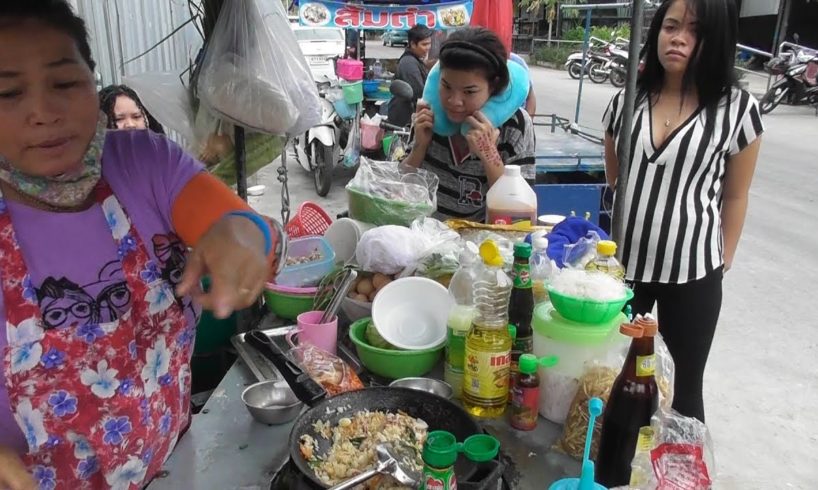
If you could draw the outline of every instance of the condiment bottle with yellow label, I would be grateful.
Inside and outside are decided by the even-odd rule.
[[[622,370],[614,382],[608,402],[605,407],[600,439],[600,446],[596,464],[596,481],[609,488],[628,485],[630,481],[632,461],[636,450],[640,429],[649,426],[651,418],[658,407],[658,388],[655,378],[655,365],[654,338],[658,331],[658,323],[648,314],[645,318],[639,315],[633,323],[621,325],[620,332],[631,337],[632,341]]]
[[[488,239],[480,246],[480,253],[483,263],[476,276],[473,288],[473,295],[476,312],[471,328],[466,338],[465,350],[463,386],[463,406],[472,416],[487,418],[499,417],[504,413],[509,392],[509,381],[512,343],[508,327],[508,312],[509,300],[513,285],[512,281],[503,270],[503,260],[497,244]]]

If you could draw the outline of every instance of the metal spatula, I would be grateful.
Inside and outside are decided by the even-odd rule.
[[[403,446],[398,446],[387,443],[383,443],[376,446],[376,451],[378,459],[378,464],[375,468],[331,488],[331,490],[345,490],[350,489],[374,477],[379,474],[385,474],[391,476],[402,485],[408,486],[413,488],[417,486],[421,478],[420,472],[408,467],[405,461],[410,461],[415,459],[416,455],[413,449]]]

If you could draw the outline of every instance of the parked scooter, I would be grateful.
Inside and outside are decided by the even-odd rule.
[[[592,81],[596,83],[603,83],[607,78],[608,75],[599,70],[607,61],[604,56],[604,47],[609,43],[597,38],[591,38],[587,55],[585,57],[585,63],[583,66],[583,52],[579,51],[569,55],[564,65],[570,76],[578,80],[587,73]]]
[[[805,104],[818,105],[818,55],[802,51],[795,53],[791,52],[785,53],[769,62],[766,66],[772,74],[782,76],[770,88],[760,101],[760,110],[762,114],[767,114],[777,107],[782,101],[794,105]]]
[[[327,195],[331,187],[334,168],[340,159],[339,146],[340,137],[345,123],[337,114],[333,104],[328,98],[328,94],[333,85],[331,80],[318,81],[318,89],[322,110],[321,123],[311,128],[302,136],[295,138],[296,158],[301,166],[308,172],[313,173],[315,189],[318,195],[322,197]]]
[[[609,79],[612,85],[619,88],[624,87],[627,79],[627,70],[629,58],[629,53],[627,49],[623,49],[619,47],[613,46],[609,48],[609,54],[611,58],[611,63],[609,67]]]

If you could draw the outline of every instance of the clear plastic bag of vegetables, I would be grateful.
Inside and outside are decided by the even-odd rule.
[[[374,161],[361,156],[360,165],[355,176],[346,187],[348,195],[350,218],[378,225],[393,225],[410,226],[414,220],[431,215],[437,208],[436,196],[439,180],[437,176],[431,172],[394,162]]]

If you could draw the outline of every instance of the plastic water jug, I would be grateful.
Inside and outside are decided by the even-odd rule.
[[[537,208],[537,198],[535,192],[522,176],[520,167],[516,165],[506,165],[503,174],[487,192],[487,224],[503,224],[507,225],[522,222],[527,222],[531,224],[536,224]]]

